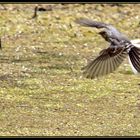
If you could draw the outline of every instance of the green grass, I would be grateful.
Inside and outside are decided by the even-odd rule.
[[[139,38],[139,33],[140,29],[139,24],[139,4],[125,4],[121,6],[112,6],[108,4],[67,4],[63,5],[59,4],[44,4],[43,6],[51,5],[53,10],[44,12],[39,12],[37,18],[33,19],[32,18],[34,11],[35,4],[5,4],[8,10],[0,10],[0,24],[1,28],[0,33],[2,41],[2,49],[0,53],[0,61],[1,65],[0,70],[0,135],[3,136],[140,136],[140,100],[140,77],[133,74],[127,60],[113,73],[106,76],[91,80],[83,77],[81,68],[86,65],[87,61],[94,58],[102,48],[108,47],[108,44],[97,34],[99,30],[77,25],[74,21],[77,18],[84,17],[112,24],[127,35],[132,39]]]

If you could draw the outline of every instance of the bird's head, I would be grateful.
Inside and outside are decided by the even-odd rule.
[[[106,31],[102,31],[98,33],[107,41],[109,41],[108,35]]]

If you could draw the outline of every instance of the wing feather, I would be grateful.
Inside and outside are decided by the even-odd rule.
[[[93,78],[105,75],[110,73],[116,70],[126,57],[127,56],[127,52],[122,48],[119,48],[113,51],[113,49],[111,48],[106,48],[108,49],[104,49],[97,58],[92,61],[84,68],[84,72],[83,72],[86,77],[89,78],[93,79]]]

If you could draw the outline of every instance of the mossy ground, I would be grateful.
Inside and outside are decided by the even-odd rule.
[[[83,77],[82,74],[81,68],[86,65],[86,61],[94,58],[102,48],[108,47],[108,44],[97,34],[99,30],[77,25],[74,21],[76,18],[83,17],[112,24],[122,32],[130,37],[130,39],[140,38],[140,4],[123,4],[119,5],[105,4],[47,4],[39,5],[45,7],[52,6],[52,10],[43,12],[38,12],[38,16],[36,18],[32,18],[34,11],[35,4],[5,4],[6,10],[4,10],[2,4],[0,11],[0,34],[2,42],[2,49],[0,53],[0,134],[2,136],[136,136],[140,135],[140,76],[132,74],[127,58],[124,62],[115,72],[106,76],[91,80]]]

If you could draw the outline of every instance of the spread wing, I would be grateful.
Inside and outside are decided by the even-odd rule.
[[[109,47],[109,48],[102,50],[97,58],[89,63],[86,67],[83,68],[84,72],[83,72],[86,77],[92,79],[96,77],[102,76],[110,73],[116,70],[126,57],[127,55],[127,51],[122,48],[123,47],[113,48]]]
[[[100,28],[105,28],[107,32],[105,33],[107,33],[107,37],[110,38],[116,39],[120,41],[123,40],[129,41],[129,39],[123,34],[113,26],[110,24],[108,24],[100,22],[94,21],[84,18],[78,18],[80,19],[76,19],[75,22],[83,26],[91,27]]]
[[[130,49],[132,50],[129,51],[129,59],[132,61],[129,61],[132,68],[133,71],[133,66],[135,70],[139,73],[140,73],[140,48],[134,47]]]
[[[84,18],[79,18],[81,19],[76,19],[75,22],[83,26],[95,27],[96,28],[107,28],[108,24],[107,24],[100,22],[94,21]]]

